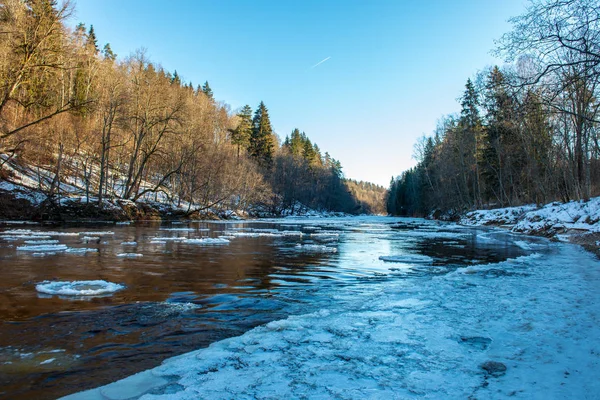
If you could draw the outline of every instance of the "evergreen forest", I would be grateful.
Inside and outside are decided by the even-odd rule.
[[[600,4],[595,0],[551,0],[531,2],[525,14],[510,20],[514,28],[498,41],[493,53],[507,60],[506,66],[486,68],[467,82],[459,100],[461,110],[459,114],[442,117],[433,133],[420,139],[414,146],[415,167],[392,179],[387,200],[387,211],[395,215],[455,217],[468,210],[534,204],[540,205],[554,201],[587,200],[591,197],[600,195]]]

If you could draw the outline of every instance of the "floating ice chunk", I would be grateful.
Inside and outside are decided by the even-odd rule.
[[[123,221],[119,222],[116,222],[116,225],[129,225],[132,223],[129,221]]]
[[[68,249],[67,245],[61,244],[58,244],[54,245],[32,245],[18,246],[17,249],[19,251],[32,251],[36,252],[59,251],[64,251]]]
[[[101,280],[91,280],[87,281],[46,281],[36,285],[37,292],[53,295],[78,296],[95,296],[109,294],[124,289],[124,285],[114,283]]]
[[[93,236],[97,236],[114,235],[114,232],[110,231],[95,231],[93,232],[80,232],[77,234],[82,235]]]
[[[250,232],[226,232],[230,235],[238,237],[277,237],[296,236],[300,237],[303,236],[303,233],[299,231],[281,231],[270,229],[256,229]]]
[[[199,238],[195,239],[187,239],[183,241],[181,243],[188,244],[211,245],[219,245],[228,244],[231,242],[227,239],[223,238]]]
[[[40,361],[40,365],[48,364],[53,362],[57,359],[55,358],[51,358],[46,360],[45,360],[41,362]]]
[[[7,230],[2,233],[8,235],[23,235],[21,236],[32,239],[37,238],[50,238],[50,236],[77,236],[79,233],[69,232],[42,231],[36,231],[25,229],[15,229],[11,230]]]
[[[96,236],[85,236],[80,239],[84,242],[96,241],[100,240],[100,237]]]
[[[58,244],[59,242],[59,240],[25,240],[24,243],[28,245],[34,245],[53,244]]]
[[[66,250],[66,253],[75,254],[83,254],[89,252],[97,252],[97,249],[93,248],[70,248]]]
[[[168,241],[184,241],[188,239],[184,237],[154,237],[150,240],[155,241],[159,241],[163,242]]]
[[[433,258],[425,255],[413,254],[403,254],[405,255],[391,256],[380,256],[379,259],[386,262],[404,263],[411,264],[428,264],[433,262]]]
[[[208,231],[210,231],[210,229],[206,228],[160,228],[161,231],[173,231],[178,232],[176,231],[187,232]]]
[[[322,231],[322,232],[311,233],[310,236],[313,237],[319,238],[322,237],[339,237],[339,232]]]
[[[126,258],[130,258],[143,257],[143,254],[137,253],[121,253],[117,254],[117,257]]]
[[[294,247],[296,248],[303,251],[315,252],[330,253],[335,253],[337,252],[337,248],[329,246],[312,244],[308,244],[300,245],[302,244],[298,244]]]
[[[42,257],[51,255],[55,255],[58,253],[54,252],[35,252],[31,254],[33,255],[31,256],[36,257]]]
[[[153,240],[149,242],[151,243],[149,244],[165,244],[168,242],[164,240]]]
[[[125,245],[129,245],[133,246],[137,245],[137,242],[133,241],[128,241],[130,242],[123,242],[120,244]]]

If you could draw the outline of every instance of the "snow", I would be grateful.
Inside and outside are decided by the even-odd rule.
[[[379,259],[386,262],[400,263],[413,264],[428,264],[433,262],[433,258],[425,255],[413,254],[403,254],[405,255],[387,256],[380,256]]]
[[[41,293],[53,295],[76,296],[94,296],[110,294],[125,288],[123,285],[105,281],[103,280],[89,280],[87,281],[46,281],[36,285],[36,290]]]
[[[534,205],[488,210],[480,210],[468,213],[461,220],[462,225],[512,225],[512,232],[532,234],[546,234],[553,235],[566,230],[578,230],[590,232],[600,232],[600,197],[596,197],[586,201],[573,201],[566,203],[553,202],[537,209]]]
[[[543,231],[556,232],[565,229],[572,229],[583,230],[591,232],[600,232],[600,197],[590,199],[588,202],[580,201],[574,201],[567,203],[551,203],[537,210],[529,212],[514,226],[513,231],[517,232],[532,233]]]
[[[536,209],[536,205],[526,205],[526,206],[502,208],[489,210],[479,210],[467,213],[461,220],[460,223],[464,225],[470,225],[474,226],[495,224],[493,225],[512,225],[518,222],[521,217],[528,212]]]
[[[575,246],[548,242],[550,249],[501,262],[467,267],[444,275],[424,276],[407,285],[407,279],[395,279],[340,287],[331,293],[331,302],[321,310],[269,323],[239,336],[214,343],[209,347],[166,360],[162,365],[106,386],[66,397],[70,400],[140,398],[144,400],[164,400],[255,398],[320,398],[387,399],[422,398],[427,399],[596,398],[600,390],[597,374],[600,363],[600,264],[595,257]]]
[[[117,254],[117,257],[124,258],[132,258],[143,257],[143,254],[137,253],[121,253]]]

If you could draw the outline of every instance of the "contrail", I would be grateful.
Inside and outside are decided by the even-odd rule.
[[[311,69],[316,67],[325,62],[331,58],[329,55],[328,57],[327,57],[311,67]]]

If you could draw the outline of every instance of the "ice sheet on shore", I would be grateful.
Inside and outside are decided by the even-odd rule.
[[[511,398],[594,398],[600,390],[597,372],[600,365],[600,328],[597,322],[600,299],[600,265],[595,257],[573,246],[556,244],[552,252],[524,256],[502,262],[469,267],[448,274],[421,279],[414,285],[407,285],[405,280],[388,280],[376,283],[346,286],[331,293],[332,303],[320,311],[276,321],[249,331],[240,336],[213,343],[210,347],[169,359],[160,366],[103,387],[66,397],[70,400],[101,398],[140,398],[144,400],[260,398],[452,398],[506,399]]]
[[[123,285],[102,280],[90,280],[86,281],[46,281],[36,285],[36,290],[41,293],[52,295],[73,296],[96,296],[110,294],[125,288]]]

